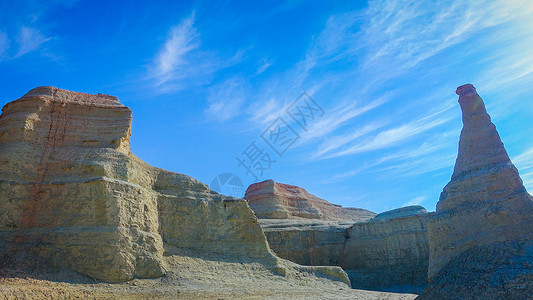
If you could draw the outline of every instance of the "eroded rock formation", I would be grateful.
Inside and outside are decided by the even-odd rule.
[[[382,213],[369,221],[357,223],[348,229],[347,236],[343,252],[341,265],[350,277],[353,288],[392,290],[420,291],[427,283],[428,258],[429,254],[427,232],[427,223],[432,214],[427,212],[422,206],[410,206]]]
[[[41,87],[32,90],[21,98],[4,106],[0,121],[0,267],[16,268],[30,253],[49,265],[68,268],[93,278],[114,282],[136,278],[157,277],[163,275],[168,266],[166,257],[183,254],[197,257],[208,254],[231,258],[242,257],[267,263],[275,274],[291,273],[270,250],[258,221],[245,200],[224,196],[212,191],[204,184],[188,176],[170,172],[149,166],[130,152],[129,140],[131,132],[132,112],[114,97],[100,94],[94,95],[72,92],[50,87]],[[292,268],[347,282],[346,274],[339,268],[298,269]]]
[[[302,265],[319,266],[340,266],[344,248],[346,231],[352,224],[351,222],[339,222],[315,220],[289,220],[267,219],[260,219],[260,223],[267,238],[269,244],[271,248],[278,256]]]
[[[461,133],[457,160],[451,180],[444,189],[438,202],[435,216],[428,224],[428,233],[430,249],[429,270],[430,285],[422,297],[427,299],[448,298],[467,298],[494,299],[498,298],[519,299],[527,295],[531,295],[533,278],[533,198],[526,192],[517,170],[510,160],[502,142],[486,110],[485,105],[473,86],[469,84],[458,88],[459,101],[462,111],[463,128]]]
[[[375,216],[375,213],[363,209],[355,208],[345,208],[339,205],[333,204],[323,199],[317,197],[309,193],[303,188],[296,186],[274,182],[273,180],[267,180],[262,182],[253,184],[248,187],[244,197],[248,202],[250,207],[259,219],[312,219],[332,221],[347,221],[354,222],[367,220]]]
[[[367,210],[355,208],[345,208],[314,196],[301,187],[274,182],[272,179],[249,185],[245,197],[252,209],[258,217],[265,233],[270,246],[275,253],[281,257],[299,264],[317,266],[323,265],[336,266],[340,265],[345,238],[346,229],[354,223],[370,219],[377,214]]]
[[[421,206],[406,207],[382,213],[378,215],[364,210],[352,209],[355,215],[342,212],[342,208],[310,194],[301,188],[283,184],[269,180],[249,186],[245,197],[249,202],[252,209],[257,212],[271,249],[279,256],[299,264],[316,266],[320,265],[341,266],[350,276],[353,288],[416,292],[421,291],[427,283],[428,251],[427,223],[431,215]]]

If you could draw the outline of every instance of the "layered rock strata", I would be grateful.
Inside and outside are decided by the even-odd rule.
[[[353,215],[345,221],[339,221],[339,211],[332,213],[331,207],[339,208],[308,193],[303,188],[282,184],[269,180],[249,187],[245,198],[249,200],[251,207],[259,212],[260,222],[271,248],[278,256],[303,265],[321,265],[340,266],[349,274],[353,288],[373,289],[393,291],[421,291],[427,283],[428,254],[427,222],[431,215],[421,206],[406,207],[382,213],[371,219],[367,217],[373,213]],[[310,207],[319,207],[323,202],[327,209],[318,210],[321,214],[309,214]],[[265,212],[276,212],[277,218],[271,218],[273,214]],[[336,221],[324,220],[324,218],[336,219]],[[321,219],[316,219],[320,215]]]
[[[355,222],[367,220],[375,216],[375,213],[363,209],[355,208],[345,208],[339,205],[333,204],[323,199],[317,197],[309,193],[303,188],[296,186],[274,182],[273,180],[267,180],[262,182],[253,184],[248,187],[244,197],[248,202],[250,207],[259,219],[313,219],[331,221],[346,221]]]
[[[4,106],[0,122],[0,267],[14,268],[27,262],[28,253],[50,266],[68,268],[84,275],[104,281],[117,282],[137,278],[157,277],[163,275],[168,267],[166,258],[174,255],[205,256],[217,255],[233,259],[237,257],[261,261],[277,274],[287,274],[287,269],[270,250],[258,221],[245,200],[224,196],[212,191],[204,184],[188,176],[170,172],[149,166],[130,152],[129,140],[131,132],[132,112],[114,97],[100,94],[94,95],[72,92],[51,87],[41,87],[32,90],[21,98]],[[339,268],[307,268],[303,271],[347,282],[346,274]]]
[[[429,255],[427,231],[427,222],[433,215],[420,206],[411,206],[390,211],[379,214],[370,221],[355,224],[347,230],[347,236],[342,256],[341,266],[349,275],[353,288],[389,290],[421,291],[427,283],[427,272]]]
[[[484,103],[471,84],[458,87],[459,103],[462,110],[463,127],[460,138],[458,155],[451,180],[445,187],[437,204],[436,215],[428,224],[428,233],[430,250],[428,275],[431,283],[429,287],[424,293],[424,298],[429,299],[436,297],[469,298],[485,296],[489,298],[520,298],[526,291],[532,291],[533,267],[533,198],[526,192],[517,170],[510,160],[498,133],[487,112]]]
[[[260,223],[267,238],[269,244],[271,248],[278,256],[302,265],[319,266],[340,266],[344,247],[346,231],[352,224],[351,222],[339,222],[315,220],[289,220],[267,219],[260,219]]]

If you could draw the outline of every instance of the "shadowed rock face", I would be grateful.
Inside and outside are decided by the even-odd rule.
[[[132,112],[114,97],[100,94],[92,95],[61,90],[53,87],[41,87],[32,90],[21,98],[6,105],[0,118],[0,258],[13,261],[12,266],[24,252],[32,252],[51,265],[69,268],[87,276],[107,281],[123,281],[138,277],[157,277],[165,273],[164,256],[186,252],[244,256],[254,258],[273,258],[257,220],[245,200],[219,195],[200,182],[185,175],[169,172],[147,165],[130,152],[129,140],[131,132]]]
[[[457,92],[463,116],[463,129],[461,133],[457,160],[451,180],[444,189],[438,202],[435,216],[428,224],[428,234],[430,247],[429,274],[430,281],[440,285],[442,295],[451,295],[451,290],[464,292],[455,297],[473,297],[472,291],[477,289],[494,290],[502,289],[507,282],[513,282],[517,271],[525,268],[514,263],[512,259],[507,261],[492,253],[496,249],[505,252],[505,248],[513,244],[509,251],[515,253],[529,253],[529,266],[525,267],[532,273],[530,251],[520,251],[517,242],[521,245],[526,245],[533,235],[533,199],[526,191],[515,167],[510,161],[494,125],[486,111],[484,103],[471,84],[458,87]],[[479,273],[492,273],[492,282],[478,280]],[[425,295],[428,299],[439,295],[437,289],[429,287]],[[477,257],[474,261],[471,251],[475,246]],[[478,267],[480,261],[492,268]],[[451,280],[454,275],[456,281]]]
[[[258,218],[265,219],[312,219],[332,221],[350,221],[354,222],[367,220],[375,216],[375,213],[363,209],[353,208],[345,208],[339,205],[333,204],[323,199],[317,197],[309,193],[304,189],[296,186],[274,182],[273,180],[267,180],[262,182],[253,184],[249,186],[244,197]]]

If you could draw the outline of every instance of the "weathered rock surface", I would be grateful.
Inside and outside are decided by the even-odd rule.
[[[358,214],[359,222],[349,221],[329,221],[322,219],[314,219],[318,214],[313,215],[313,219],[304,219],[302,211],[306,212],[310,211],[308,203],[314,203],[316,197],[309,195],[304,189],[272,182],[271,180],[250,186],[245,197],[252,200],[249,204],[261,212],[280,210],[293,212],[276,215],[286,219],[270,219],[271,214],[259,220],[271,248],[278,256],[303,265],[320,266],[318,265],[340,266],[348,273],[354,288],[418,292],[422,290],[427,283],[428,255],[427,222],[431,215],[421,206],[406,207],[382,213],[369,220],[362,219]],[[303,200],[289,202],[287,198]],[[287,210],[287,203],[292,203]]]
[[[345,242],[346,229],[352,225],[352,222],[340,222],[317,220],[272,219],[260,219],[260,223],[267,238],[269,244],[271,248],[278,256],[302,265],[321,266],[340,266]]]
[[[355,222],[367,220],[377,215],[365,209],[351,208],[344,208],[317,197],[309,193],[301,187],[274,182],[273,180],[267,180],[249,186],[244,197],[260,220],[261,225],[267,237],[270,246],[278,256],[300,264],[318,266],[322,265],[339,266],[343,251],[346,229]]]
[[[515,241],[496,243],[488,245],[474,246],[452,259],[442,267],[440,271],[432,277],[431,281],[418,299],[458,299],[531,299],[533,292],[533,240]]]
[[[463,129],[461,133],[457,160],[451,180],[444,189],[438,202],[435,216],[428,224],[428,235],[430,248],[429,265],[429,273],[430,284],[423,295],[422,299],[445,299],[497,298],[520,299],[525,295],[531,295],[533,272],[533,252],[532,248],[533,230],[533,202],[523,185],[516,168],[511,162],[481,99],[472,85],[464,85],[457,89],[463,116]]]
[[[50,87],[41,87],[32,90],[21,98],[4,106],[0,121],[0,267],[6,270],[30,263],[33,257],[49,266],[67,268],[96,279],[113,282],[162,276],[168,268],[169,258],[181,255],[200,257],[218,255],[236,260],[240,257],[258,261],[273,273],[282,275],[295,270],[271,253],[258,221],[245,200],[224,196],[212,191],[204,184],[188,176],[170,172],[149,166],[130,152],[129,141],[132,117],[131,110],[121,104],[116,97],[72,92]],[[348,283],[347,275],[338,267],[297,267],[310,274]]]
[[[259,219],[314,219],[332,221],[348,221],[355,222],[367,220],[375,216],[375,213],[363,209],[355,208],[345,208],[339,205],[333,204],[325,200],[312,195],[302,188],[296,186],[274,182],[273,180],[267,180],[262,182],[253,184],[248,187],[244,197],[248,202],[250,207]]]
[[[411,206],[390,211],[379,214],[370,221],[357,223],[347,230],[347,237],[343,252],[341,265],[350,277],[353,288],[361,288],[365,289],[421,291],[427,283],[427,273],[429,254],[427,232],[427,222],[433,215],[420,206]]]

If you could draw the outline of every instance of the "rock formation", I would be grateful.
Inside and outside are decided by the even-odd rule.
[[[285,220],[261,219],[260,223],[267,238],[269,244],[271,248],[279,257],[287,259],[301,265],[320,266],[340,266],[344,247],[346,231],[352,224],[351,222],[340,222],[313,220]]]
[[[448,298],[495,298],[519,299],[532,294],[533,270],[533,202],[523,185],[517,170],[510,160],[482,100],[472,85],[468,84],[458,88],[459,101],[462,111],[463,127],[460,138],[458,156],[451,180],[444,189],[438,202],[435,216],[428,224],[428,234],[430,249],[428,275],[431,283],[422,298],[427,299]]]
[[[343,208],[342,206],[333,204],[323,199],[316,197],[300,187],[291,185],[274,182],[273,180],[267,180],[262,182],[253,184],[248,187],[244,197],[248,202],[250,207],[259,219],[312,219],[332,221],[349,221],[354,222],[363,221],[372,218],[376,214],[367,210],[356,208]]]
[[[431,215],[423,207],[417,206],[401,208],[376,215],[370,212],[358,209],[349,210],[358,214],[353,215],[345,214],[342,208],[310,194],[301,188],[283,184],[269,180],[249,186],[245,197],[249,202],[251,207],[258,215],[271,249],[279,256],[299,264],[315,266],[321,265],[340,266],[347,272],[351,279],[352,287],[357,288],[393,291],[421,291],[427,283],[428,253],[427,223]]]
[[[357,223],[348,229],[347,236],[342,256],[342,267],[349,275],[353,288],[403,291],[421,291],[427,283],[427,274],[429,250],[428,251],[427,223],[432,214],[427,212],[422,206],[412,206],[393,210],[379,214],[370,221]]]
[[[92,95],[67,91],[51,87],[41,87],[32,90],[21,98],[4,106],[0,122],[0,267],[14,267],[24,264],[28,253],[51,266],[71,269],[84,275],[104,281],[117,282],[138,278],[157,277],[163,275],[168,267],[167,258],[178,255],[220,255],[227,258],[243,257],[269,264],[270,270],[277,274],[287,274],[288,267],[271,252],[258,221],[245,200],[223,196],[212,191],[204,184],[188,176],[170,172],[149,166],[130,152],[129,140],[131,132],[132,112],[114,97],[106,95]],[[346,282],[346,274],[339,268],[303,268],[292,266],[291,268]]]
[[[305,189],[296,186],[274,182],[273,180],[268,180],[253,184],[248,187],[244,198],[249,202],[250,207],[260,219],[260,223],[267,237],[270,247],[278,256],[303,265],[321,266],[319,265],[339,266],[344,245],[346,229],[354,223],[370,219],[377,214],[367,210],[355,208],[344,208],[308,193]]]

